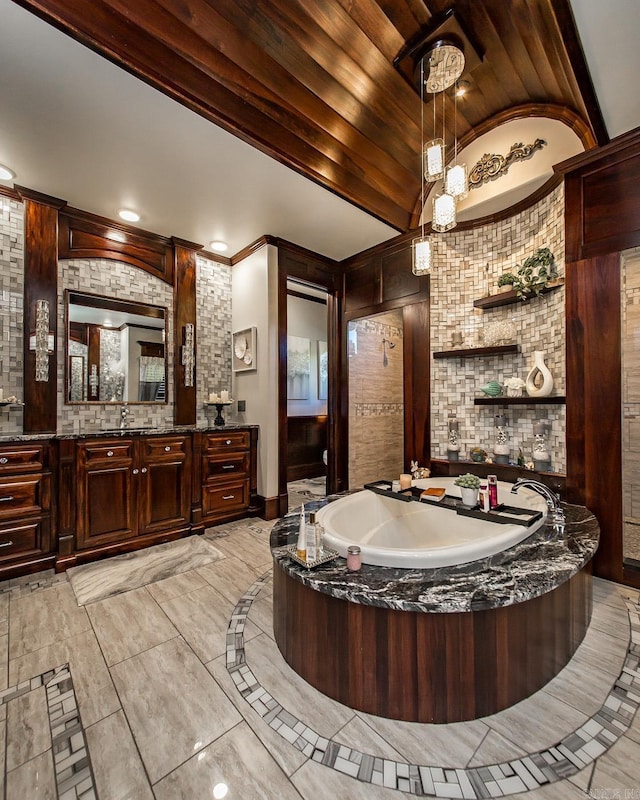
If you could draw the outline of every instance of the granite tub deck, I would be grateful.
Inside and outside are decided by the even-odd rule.
[[[562,504],[567,520],[563,534],[546,525],[518,545],[486,559],[457,566],[421,570],[364,565],[359,573],[349,573],[342,558],[308,571],[287,556],[285,546],[296,542],[298,518],[294,512],[277,523],[270,536],[274,566],[274,633],[279,649],[292,668],[317,689],[352,708],[390,718],[422,722],[455,722],[490,715],[524,699],[547,683],[566,665],[585,635],[591,616],[591,560],[598,546],[599,528],[596,518],[584,507]],[[309,512],[336,497],[304,506]]]

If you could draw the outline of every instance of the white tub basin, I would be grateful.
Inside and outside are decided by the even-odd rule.
[[[498,482],[499,501],[512,506],[543,511],[543,517],[530,526],[514,524],[499,524],[460,515],[451,510],[432,503],[406,502],[365,490],[331,502],[317,512],[317,518],[324,527],[326,545],[336,550],[344,557],[350,544],[360,546],[363,563],[376,565],[407,568],[426,568],[456,565],[484,558],[509,548],[531,535],[544,523],[547,507],[544,498],[530,490],[520,489],[516,495],[511,493],[512,484]],[[444,487],[448,495],[460,497],[460,488],[454,485],[454,478],[432,478],[417,481],[415,485],[425,488],[431,486]]]

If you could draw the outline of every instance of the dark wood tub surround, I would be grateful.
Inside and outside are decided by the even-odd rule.
[[[274,634],[284,658],[298,674],[323,693],[351,707],[371,714],[408,721],[444,723],[467,720],[493,714],[531,695],[554,677],[568,663],[587,631],[592,611],[591,560],[599,539],[596,519],[585,508],[565,506],[568,521],[565,537],[552,533],[546,526],[519,545],[493,557],[465,565],[428,570],[414,570],[366,566],[358,573],[347,573],[344,558],[310,571],[295,565],[279,548],[295,540],[295,517],[278,522],[270,537],[274,559]]]

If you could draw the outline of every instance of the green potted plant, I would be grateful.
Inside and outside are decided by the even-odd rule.
[[[499,292],[500,293],[513,290],[514,287],[517,286],[517,278],[514,274],[509,272],[506,272],[499,276],[497,284]]]
[[[454,484],[460,487],[463,504],[469,506],[476,506],[478,499],[478,493],[481,483],[479,477],[471,473],[465,473],[455,479]]]
[[[537,297],[550,280],[555,279],[558,275],[554,257],[548,247],[539,248],[518,267],[516,276],[517,280],[516,288],[518,297],[524,301],[533,295]]]

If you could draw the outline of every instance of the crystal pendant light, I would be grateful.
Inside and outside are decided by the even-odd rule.
[[[429,274],[431,270],[432,260],[432,248],[431,237],[417,237],[412,240],[412,273],[418,276]]]
[[[456,200],[451,194],[443,193],[436,196],[433,202],[433,206],[432,229],[438,232],[445,232],[455,227],[457,223],[456,214]]]
[[[433,182],[443,177],[444,163],[444,141],[440,138],[435,138],[425,144],[424,149],[424,154],[425,170],[424,177],[427,182]]]
[[[469,192],[467,173],[467,164],[457,164],[445,170],[445,192],[457,200],[461,200],[467,197]]]

